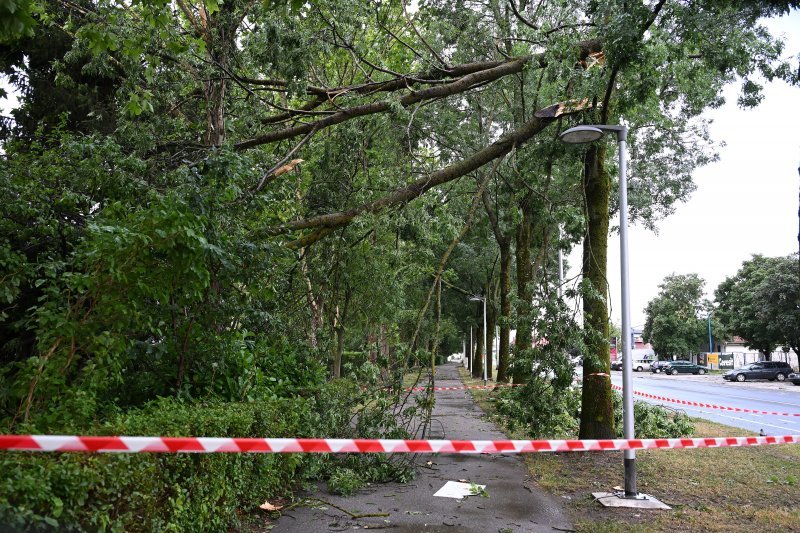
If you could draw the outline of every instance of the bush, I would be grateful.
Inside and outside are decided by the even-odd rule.
[[[512,431],[519,431],[529,438],[577,438],[580,422],[581,388],[559,389],[545,380],[533,379],[524,387],[499,391],[495,398],[496,412],[503,417],[501,422]],[[688,437],[694,434],[694,428],[689,416],[682,412],[636,400],[634,404],[634,421],[637,438],[669,438]],[[615,426],[618,439],[623,437],[622,396],[615,392],[613,396]]]
[[[268,498],[287,494],[303,477],[320,473],[321,456],[290,454],[58,454],[14,453],[0,455],[0,523],[13,529],[36,530],[56,528],[67,530],[225,530],[238,524],[241,511],[248,512]],[[320,436],[321,423],[346,422],[350,417],[318,416],[320,400],[297,398],[199,406],[171,400],[162,400],[123,416],[97,430],[96,434],[186,436],[261,437]],[[343,432],[345,428],[328,426],[324,436]]]
[[[527,437],[536,439],[543,438],[563,438],[573,436],[577,433],[579,422],[576,415],[580,407],[580,391],[570,388],[560,388],[543,379],[533,378],[523,387],[502,390],[497,393],[496,400],[497,413],[503,417],[504,424],[512,431],[520,431]]]
[[[350,468],[339,468],[332,473],[328,481],[328,488],[332,493],[347,496],[354,494],[357,490],[363,487],[365,483],[359,474]]]
[[[305,480],[329,477],[332,489],[347,495],[368,482],[410,479],[410,468],[380,453],[338,456],[319,454],[48,454],[22,453],[0,454],[0,525],[13,530],[189,530],[226,530],[240,526],[242,519],[266,499],[287,495]],[[112,421],[82,433],[104,435],[210,436],[223,437],[407,437],[407,433],[394,421],[389,397],[372,393],[368,408],[358,383],[344,379],[331,382],[304,397],[278,399],[273,397],[245,403],[191,403],[165,398],[118,416]]]
[[[694,432],[694,427],[689,416],[680,411],[673,410],[663,406],[653,405],[643,401],[634,401],[634,415],[635,437],[641,439],[669,438],[690,437]],[[613,398],[616,433],[618,438],[624,438],[623,429],[622,396],[615,392]]]

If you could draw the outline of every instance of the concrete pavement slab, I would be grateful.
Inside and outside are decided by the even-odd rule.
[[[518,455],[444,455],[421,456],[422,467],[418,467],[415,479],[408,484],[392,483],[373,485],[350,497],[335,496],[323,488],[316,493],[299,495],[323,500],[357,514],[389,514],[385,516],[354,519],[339,510],[324,504],[294,508],[275,522],[274,532],[300,531],[307,533],[369,529],[390,529],[396,532],[463,532],[534,531],[571,530],[571,523],[556,499],[538,487],[528,476],[524,462]],[[475,405],[468,391],[444,391],[437,393],[431,439],[508,439],[496,426],[483,418],[483,411]],[[476,495],[462,499],[432,497],[446,482],[459,480],[486,486],[486,496]],[[456,364],[448,364],[437,369],[436,386],[457,386],[461,384]]]

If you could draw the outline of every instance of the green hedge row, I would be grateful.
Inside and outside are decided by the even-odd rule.
[[[263,500],[290,492],[300,480],[318,474],[326,458],[322,456],[291,454],[69,454],[0,453],[0,530],[120,530],[132,531],[225,530],[238,526]],[[272,399],[253,402],[209,405],[186,404],[173,400],[160,400],[144,409],[129,413],[96,430],[93,434],[180,436],[257,437],[335,436],[337,432],[347,431],[349,415],[344,399],[351,391],[334,385],[313,398]]]

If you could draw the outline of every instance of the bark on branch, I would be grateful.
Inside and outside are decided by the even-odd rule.
[[[293,248],[307,246],[321,239],[337,228],[346,226],[356,217],[365,213],[374,213],[404,204],[420,196],[431,189],[459,178],[478,169],[488,163],[502,157],[531,139],[559,117],[577,112],[583,109],[582,105],[558,103],[536,112],[533,118],[518,129],[504,136],[499,140],[465,159],[426,176],[381,198],[368,202],[347,210],[290,222],[272,229],[268,233],[275,235],[306,229],[314,229],[314,231],[287,245]]]
[[[456,66],[444,72],[445,77],[460,76],[453,81],[409,93],[400,98],[398,102],[401,106],[406,107],[427,101],[462,93],[474,88],[520,72],[529,64],[545,65],[543,54],[500,61],[480,62]],[[395,103],[383,100],[346,108],[319,120],[273,131],[238,143],[234,146],[236,150],[243,150],[288,139],[309,133],[313,130],[318,131],[357,117],[370,115],[389,111]],[[331,89],[314,88],[315,94],[332,98],[345,92],[368,93],[379,91],[392,91],[411,88],[414,83],[427,81],[409,77],[401,77],[385,82],[377,82],[349,88]],[[600,40],[578,42],[579,58],[584,59],[591,53],[600,51]],[[443,78],[441,74],[429,73],[432,77],[428,81]]]

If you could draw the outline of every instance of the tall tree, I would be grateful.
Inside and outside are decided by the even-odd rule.
[[[797,259],[796,255],[776,258],[755,255],[749,260],[744,262],[736,274],[723,281],[715,291],[716,300],[719,306],[718,317],[731,333],[745,339],[750,347],[760,351],[768,360],[776,347],[785,346],[797,350],[799,344],[797,340],[800,321],[800,282],[796,269]]]
[[[707,346],[707,316],[711,309],[710,303],[703,296],[704,281],[696,274],[680,275],[674,274],[666,277],[659,286],[659,294],[646,305],[646,320],[643,333],[644,341],[652,343],[655,353],[661,356],[673,356],[682,357],[705,350]],[[719,323],[713,331],[720,331]]]

